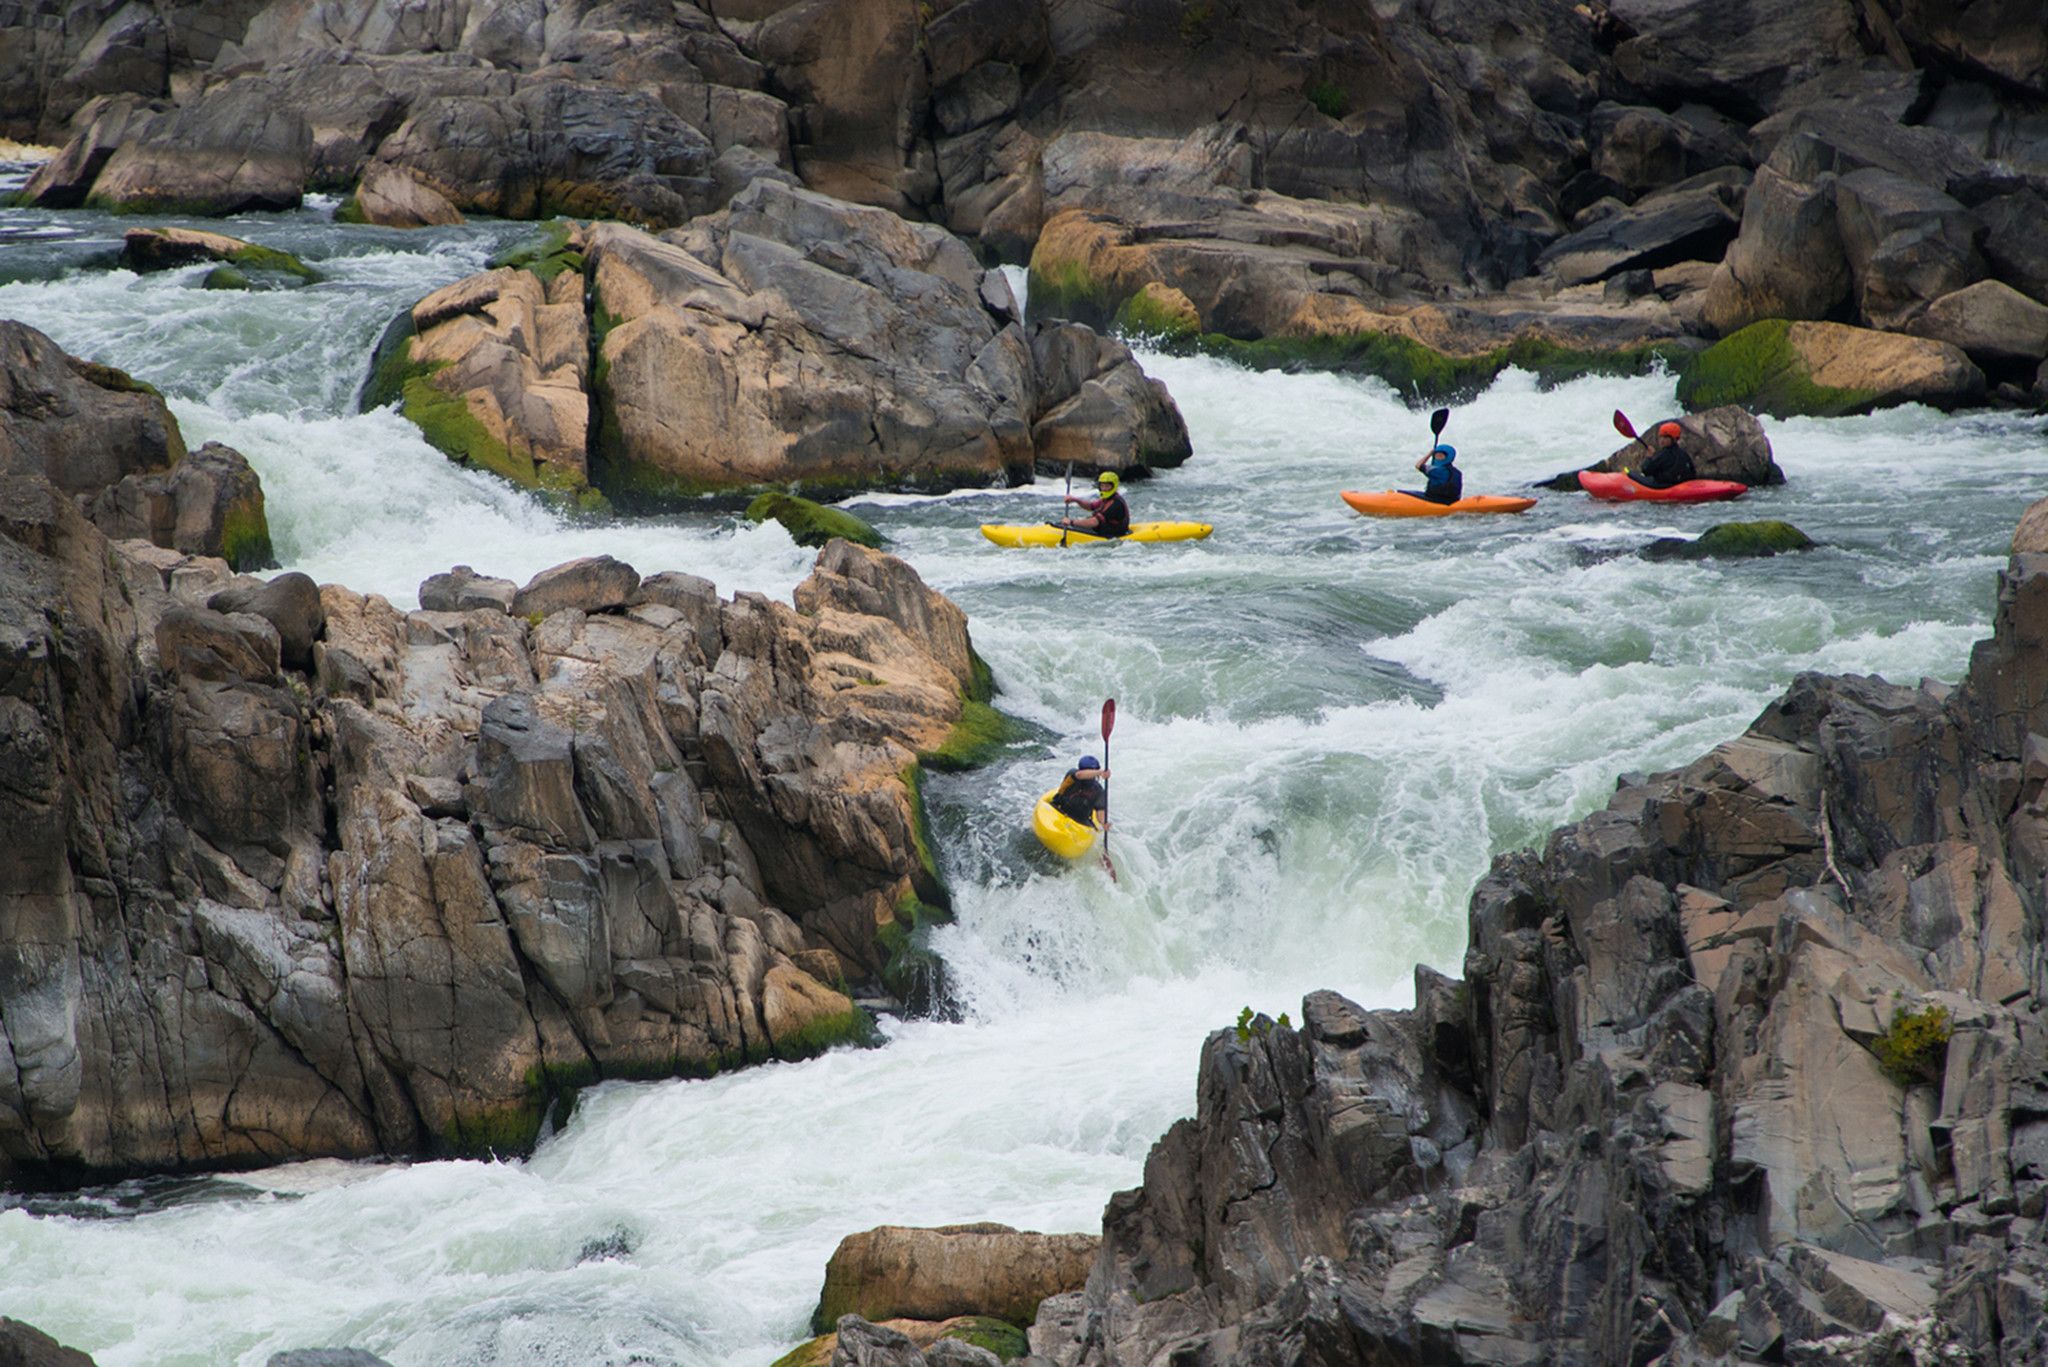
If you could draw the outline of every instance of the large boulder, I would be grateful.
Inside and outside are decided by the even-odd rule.
[[[541,270],[506,266],[451,284],[424,297],[386,339],[362,398],[365,408],[396,402],[432,445],[447,454],[526,486],[578,496],[589,489],[591,405],[587,390],[590,368],[590,321],[584,305],[584,275],[570,267],[581,260],[572,254],[549,258]]]
[[[1694,260],[1717,261],[1738,232],[1747,174],[1741,173],[1703,177],[1704,183],[1683,185],[1655,194],[1551,243],[1538,262],[1568,285],[1601,280],[1625,270],[1652,269]]]
[[[1983,264],[1975,249],[1976,225],[1963,205],[1942,191],[1879,167],[1868,167],[1845,174],[1835,186],[1841,238],[1850,268],[1857,311],[1869,326],[1891,330],[1903,326],[1933,300],[1960,289],[1982,276]]]
[[[242,78],[219,86],[147,126],[144,138],[125,141],[93,182],[88,203],[121,212],[181,213],[216,216],[253,211],[275,211],[298,207],[311,171],[312,142],[309,124],[297,110],[276,102],[268,85],[255,78]]]
[[[1972,213],[1984,230],[1980,246],[1990,271],[1999,279],[2039,302],[2048,303],[2048,235],[2041,232],[2041,224],[2048,221],[2048,199],[2030,188],[1992,198],[1976,206]]]
[[[1071,468],[1091,474],[1109,469],[1125,474],[1178,466],[1193,452],[1185,423],[1163,383],[1144,374],[1123,342],[1080,325],[1056,322],[1033,323],[1029,339],[1036,382],[1032,434],[1037,469],[1050,475]]]
[[[867,1021],[839,984],[880,992],[930,960],[917,931],[945,917],[946,891],[923,839],[913,765],[943,751],[989,685],[960,614],[900,562],[835,541],[789,606],[746,594],[723,602],[703,580],[638,573],[609,559],[543,574],[505,611],[417,611],[288,574],[268,583],[237,580],[226,564],[135,541],[110,542],[81,514],[79,497],[42,477],[41,420],[64,436],[62,385],[80,377],[60,351],[20,329],[3,393],[32,396],[3,428],[17,464],[0,483],[0,629],[9,680],[0,725],[1,976],[0,1178],[239,1166],[316,1155],[515,1152],[531,1145],[551,1107],[594,1078],[702,1073],[866,1039]],[[110,1019],[181,1046],[139,1053],[99,1028]],[[140,463],[133,449],[102,453],[114,468]],[[101,435],[139,445],[144,434],[111,426]]]
[[[156,391],[116,369],[68,356],[45,335],[23,324],[0,320],[0,471],[15,477],[33,472],[70,494],[92,496],[132,475],[167,469],[184,457],[185,447],[179,427]]]
[[[462,213],[442,194],[409,172],[392,165],[377,163],[364,171],[345,216],[357,221],[378,226],[405,228],[456,224],[464,221]]]
[[[1677,417],[1683,433],[1680,444],[1692,458],[1699,478],[1734,481],[1754,487],[1767,487],[1785,482],[1784,472],[1775,462],[1773,449],[1761,423],[1748,408],[1731,403]],[[1594,472],[1633,471],[1648,457],[1651,448],[1646,441],[1631,441],[1604,459],[1584,469]],[[1578,490],[1577,470],[1564,472],[1545,483],[1547,488]]]
[[[1998,281],[1984,280],[1937,298],[1905,325],[1907,333],[1953,344],[1983,366],[2027,363],[2028,369],[2048,357],[2048,306]]]
[[[1000,1224],[985,1223],[931,1228],[884,1226],[844,1238],[828,1263],[820,1304],[813,1316],[813,1331],[821,1333],[850,1313],[871,1321],[902,1318],[931,1321],[966,1315],[986,1315],[1028,1326],[1045,1298],[1078,1289],[1086,1279],[1102,1240],[1087,1234],[1050,1235],[1019,1231]]]
[[[1678,399],[1692,409],[1739,403],[1774,416],[1833,416],[1916,402],[1951,410],[1977,401],[1986,389],[1983,372],[1959,349],[1950,343],[1829,323],[1773,320],[1750,324],[1692,360],[1679,382]]]
[[[112,539],[139,539],[190,555],[219,557],[241,572],[266,568],[276,564],[260,479],[243,455],[222,443],[210,442],[178,459],[169,469],[126,474],[116,483],[94,493],[83,505],[97,526]]]
[[[9,1367],[94,1367],[93,1359],[85,1353],[67,1347],[29,1324],[0,1316],[0,1362]]]

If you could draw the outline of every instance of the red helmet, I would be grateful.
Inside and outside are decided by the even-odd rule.
[[[1680,424],[1676,422],[1664,422],[1659,429],[1660,434],[1675,440],[1679,439],[1683,434]]]

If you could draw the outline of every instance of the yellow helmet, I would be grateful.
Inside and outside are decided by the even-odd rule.
[[[1120,483],[1119,477],[1112,471],[1103,471],[1097,475],[1097,483],[1099,488],[1110,493],[1115,493],[1119,489]]]

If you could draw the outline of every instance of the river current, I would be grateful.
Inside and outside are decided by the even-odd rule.
[[[279,1348],[352,1344],[400,1364],[767,1364],[799,1340],[837,1239],[870,1226],[992,1219],[1041,1230],[1090,1230],[1167,1125],[1191,1111],[1199,1041],[1249,1005],[1276,1015],[1319,986],[1379,1007],[1409,1004],[1414,963],[1459,972],[1469,891],[1491,859],[1601,805],[1620,773],[1680,765],[1738,732],[1803,669],[1956,679],[1990,618],[1994,577],[2018,515],[2048,475],[2040,418],[1901,409],[1865,418],[1766,424],[1789,483],[1727,507],[1619,507],[1547,492],[1526,516],[1405,523],[1359,519],[1335,492],[1411,485],[1427,422],[1373,380],[1244,371],[1216,361],[1139,353],[1182,406],[1196,451],[1186,466],[1129,488],[1136,516],[1213,521],[1206,543],[1000,551],[976,527],[1054,515],[1061,482],[929,498],[877,494],[855,505],[921,573],[965,608],[1009,710],[1036,731],[993,768],[930,782],[935,837],[960,918],[936,935],[967,1015],[962,1023],[888,1022],[888,1045],[689,1083],[603,1085],[526,1162],[304,1163],[226,1179],[152,1183],[0,1204],[0,1308],[117,1367],[262,1362]],[[409,233],[336,227],[318,207],[210,226],[299,252],[329,277],[301,291],[208,293],[197,269],[138,278],[109,264],[124,222],[92,215],[0,211],[0,311],[163,389],[191,442],[227,441],[259,469],[284,565],[414,607],[418,581],[457,562],[512,579],[593,552],[786,597],[814,559],[773,524],[753,528],[726,510],[601,525],[566,523],[506,484],[450,464],[393,413],[354,411],[370,348],[395,313],[530,230],[502,223]],[[1450,418],[1469,492],[1513,492],[1613,449],[1613,408],[1646,425],[1674,407],[1669,378],[1587,379],[1547,391],[1513,371]],[[1098,751],[1097,709],[1119,699],[1111,757],[1117,883],[1094,867],[1054,868],[1028,835],[1029,802],[1081,753]],[[1823,544],[1802,556],[1716,564],[1644,563],[1630,550],[1735,517],[1789,519]]]

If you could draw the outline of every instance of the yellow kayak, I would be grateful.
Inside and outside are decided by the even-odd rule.
[[[1071,860],[1083,858],[1094,848],[1098,833],[1092,826],[1076,822],[1056,809],[1051,800],[1057,792],[1056,788],[1047,792],[1038,800],[1033,813],[1033,829],[1040,841],[1055,854]]]
[[[1130,534],[1119,538],[1097,536],[1086,532],[1062,530],[1047,523],[1029,524],[983,524],[980,529],[986,538],[998,545],[1008,547],[1061,546],[1063,535],[1069,545],[1100,544],[1118,541],[1161,542],[1203,539],[1212,534],[1212,524],[1187,521],[1133,522]]]

